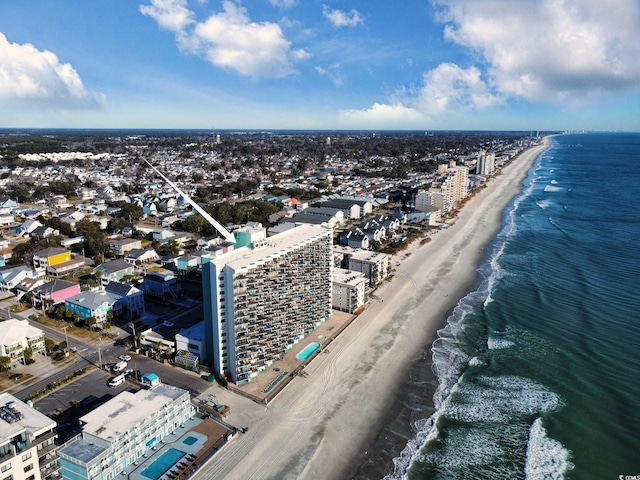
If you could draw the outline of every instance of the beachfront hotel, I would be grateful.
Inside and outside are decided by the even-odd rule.
[[[0,398],[0,468],[2,480],[45,480],[57,476],[58,466],[56,460],[56,422],[15,397],[8,393],[1,393]]]
[[[320,225],[302,224],[271,237],[257,236],[258,240],[227,253],[202,262],[205,321],[206,357],[215,374],[237,384],[249,381],[330,316],[332,297],[332,228]]]
[[[119,475],[127,475],[127,471],[137,468],[138,463],[142,463],[149,451],[162,447],[165,438],[176,430],[195,415],[195,409],[191,403],[189,391],[164,384],[158,384],[147,390],[140,390],[134,393],[125,391],[81,418],[80,422],[82,429],[81,434],[58,448],[59,473],[64,480],[112,480]]]

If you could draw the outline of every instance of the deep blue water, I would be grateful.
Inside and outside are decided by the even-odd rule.
[[[415,438],[410,440],[401,457],[396,459],[396,478],[422,479],[548,479],[593,480],[618,479],[620,475],[640,475],[640,134],[583,134],[552,137],[551,147],[539,157],[521,192],[505,213],[504,225],[479,269],[478,288],[461,300],[431,349],[440,387],[434,399],[437,411],[433,416],[414,421]]]

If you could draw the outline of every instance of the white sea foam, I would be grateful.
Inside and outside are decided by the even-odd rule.
[[[557,180],[554,179],[553,181],[552,179],[550,183],[553,185],[556,185],[558,183]]]
[[[536,204],[542,209],[547,209],[554,203],[548,200],[541,200],[536,202]]]
[[[558,192],[563,191],[565,190],[561,187],[554,186],[550,185],[547,185],[544,189],[545,192]]]
[[[516,344],[509,340],[498,338],[491,337],[487,339],[487,345],[490,350],[504,349],[512,347]]]
[[[529,441],[527,447],[525,466],[525,478],[528,480],[563,480],[566,472],[574,468],[574,466],[570,461],[570,452],[559,442],[549,437],[544,427],[540,418],[538,418],[532,424],[529,431]]]
[[[469,365],[472,366],[481,366],[486,365],[486,362],[479,357],[474,357],[469,361]]]
[[[486,397],[478,410],[471,408],[466,411],[461,407],[456,407],[452,401],[455,391],[460,385],[461,374],[469,366],[480,366],[485,363],[481,358],[465,352],[465,319],[483,299],[485,307],[493,301],[491,294],[494,284],[505,274],[499,263],[509,238],[516,233],[520,204],[532,194],[540,177],[538,171],[542,165],[540,158],[536,163],[534,175],[530,176],[523,191],[515,200],[513,206],[507,213],[504,225],[496,240],[493,253],[488,263],[479,271],[486,277],[478,289],[462,299],[448,320],[446,327],[438,331],[438,337],[432,346],[433,362],[433,369],[439,380],[439,385],[434,395],[435,413],[428,418],[416,421],[413,425],[417,432],[409,441],[398,457],[394,458],[394,474],[383,477],[387,480],[405,480],[410,466],[415,461],[423,447],[428,443],[438,439],[439,433],[436,425],[441,415],[449,416],[455,407],[461,416],[487,418],[491,418],[491,394]],[[487,437],[475,435],[471,455],[464,455],[471,443],[468,437],[461,437],[461,448],[451,448],[444,461],[450,465],[456,461],[462,464],[470,464],[479,460],[482,463],[500,453],[502,447],[487,441]],[[501,445],[507,445],[512,438],[519,437],[509,429],[521,427],[498,423],[499,431],[503,433]],[[525,395],[514,405],[527,404],[526,398],[533,399],[530,403],[540,405],[545,395]],[[504,397],[513,403],[498,415],[506,415],[506,411],[514,407],[513,391]],[[515,478],[519,472],[503,472],[500,476],[486,478]],[[516,411],[528,410],[519,406]],[[486,395],[490,388],[482,388]],[[484,394],[478,393],[476,397],[482,398]],[[464,386],[459,393],[464,393]]]

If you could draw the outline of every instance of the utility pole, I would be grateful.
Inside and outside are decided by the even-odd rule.
[[[69,355],[70,347],[68,339],[67,330],[67,326],[64,326],[63,328],[65,335],[65,339],[67,346],[66,353],[65,351],[65,356],[67,356]]]
[[[101,345],[102,337],[98,337],[98,342],[99,340],[98,347],[98,366],[101,370],[102,367],[101,354]]]

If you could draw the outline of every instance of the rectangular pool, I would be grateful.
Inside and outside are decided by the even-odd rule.
[[[165,473],[173,467],[180,459],[187,454],[179,449],[171,448],[166,451],[151,464],[141,472],[141,475],[152,480],[157,480]]]

